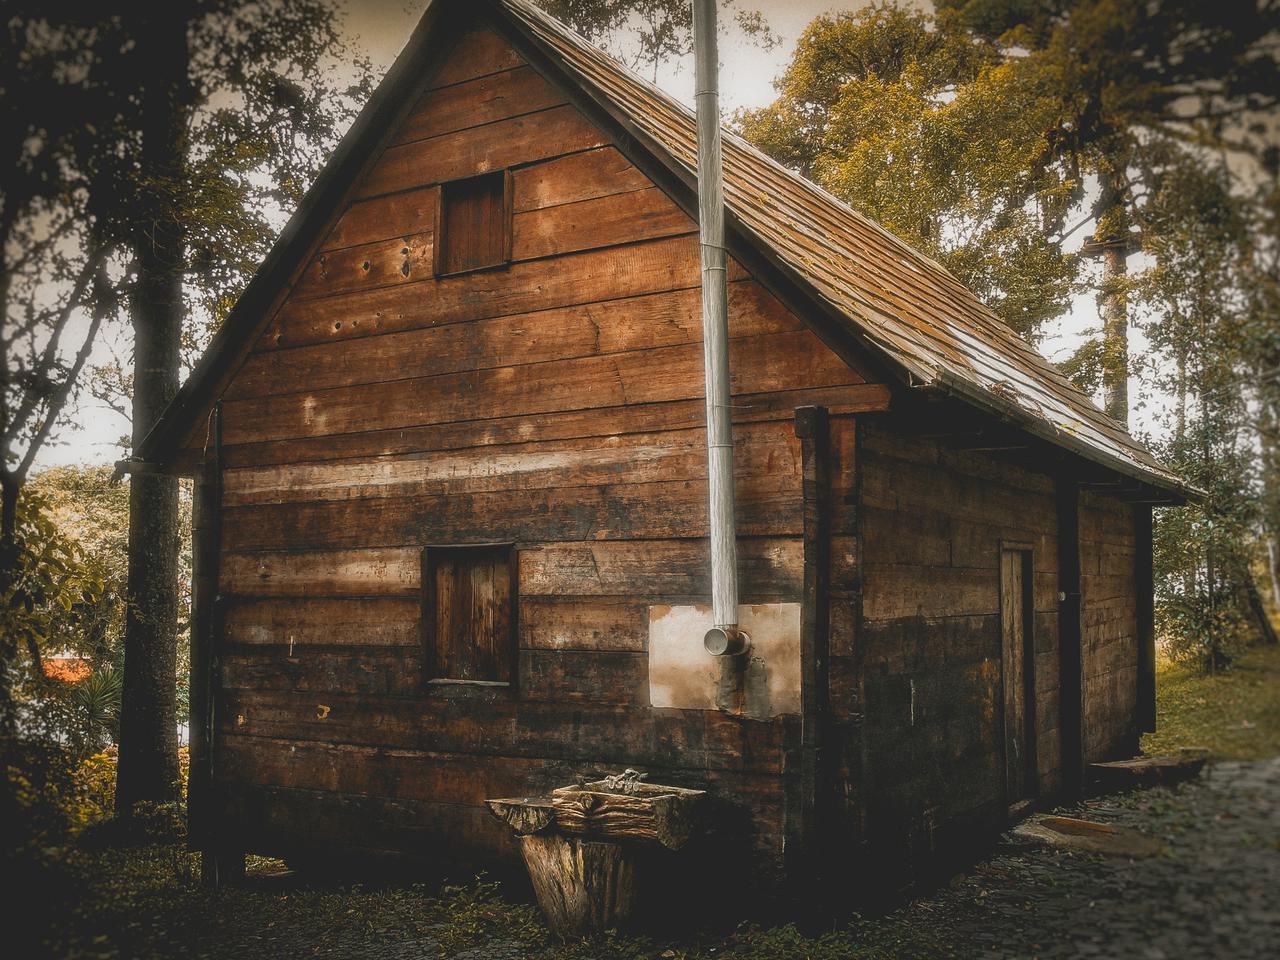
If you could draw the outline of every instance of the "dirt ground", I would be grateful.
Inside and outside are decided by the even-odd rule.
[[[685,942],[659,942],[618,935],[567,945],[550,942],[533,906],[506,900],[495,885],[482,883],[433,891],[420,887],[307,887],[263,861],[243,888],[211,893],[196,884],[192,860],[175,847],[89,853],[84,893],[41,952],[59,957],[327,958],[331,960],[472,960],[534,957],[556,960],[595,958],[779,958],[785,960],[844,958],[967,957],[1018,958],[1272,958],[1280,955],[1280,759],[1213,763],[1195,782],[1095,799],[1062,810],[1066,814],[1138,829],[1167,843],[1164,855],[1137,861],[1066,853],[1038,847],[1006,834],[992,856],[940,888],[879,917],[856,917],[829,933],[807,937],[792,927],[741,927],[732,935]]]

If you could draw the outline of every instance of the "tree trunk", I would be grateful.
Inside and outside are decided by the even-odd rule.
[[[132,315],[134,331],[133,442],[135,449],[177,391],[183,312],[182,284],[185,246],[178,209],[185,159],[189,91],[187,38],[188,13],[184,3],[171,1],[149,7],[137,35],[139,44],[150,47],[143,59],[150,70],[144,79],[142,141],[145,193],[140,199],[140,228],[134,243],[137,283]],[[135,474],[130,481],[129,577],[116,808],[126,817],[138,801],[162,802],[177,798],[176,650],[178,530],[178,482],[173,478],[156,474]]]
[[[1264,396],[1259,405],[1259,437],[1261,453],[1261,477],[1263,490],[1261,507],[1263,535],[1267,551],[1267,563],[1272,605],[1280,611],[1280,552],[1277,548],[1277,538],[1280,534],[1280,452],[1276,440],[1276,433],[1280,428],[1280,419],[1269,397]],[[1260,379],[1269,376],[1275,377],[1280,364],[1264,364]]]
[[[1128,250],[1130,241],[1123,183],[1123,171],[1105,165],[1100,172],[1100,193],[1097,238],[1102,244],[1102,277],[1097,300],[1103,328],[1102,375],[1105,411],[1112,419],[1127,426],[1129,411],[1128,384],[1128,333],[1126,284]]]
[[[1269,534],[1266,538],[1268,570],[1270,579],[1273,606],[1280,610],[1280,551],[1277,552],[1276,537]]]
[[[1262,643],[1269,645],[1275,645],[1280,642],[1277,632],[1271,621],[1253,577],[1246,571],[1245,580],[1245,585],[1247,604],[1254,618]]]

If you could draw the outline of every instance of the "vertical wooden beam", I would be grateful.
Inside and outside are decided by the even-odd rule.
[[[1079,504],[1079,489],[1075,480],[1060,476],[1056,481],[1058,532],[1059,591],[1059,661],[1061,760],[1064,794],[1073,795],[1081,790],[1084,768],[1083,745],[1083,668]]]
[[[222,404],[218,400],[211,413],[209,444],[193,486],[193,567],[189,703],[190,717],[190,764],[188,788],[188,847],[202,852],[202,875],[205,883],[216,886],[234,879],[243,872],[243,853],[228,852],[216,807],[213,763],[219,667],[219,654],[224,602],[219,590],[221,546],[222,460]]]
[[[1138,655],[1136,719],[1138,733],[1154,732],[1156,728],[1156,661],[1154,600],[1153,541],[1153,526],[1152,507],[1148,504],[1134,504],[1135,554],[1135,585]]]
[[[206,463],[196,474],[193,485],[192,516],[192,538],[193,542],[189,680],[189,770],[187,805],[189,848],[195,850],[202,849],[208,835],[208,759],[210,751],[211,733],[208,723],[210,693],[207,686],[209,674],[209,621],[216,584],[213,578],[216,561],[210,550],[214,524],[213,513],[214,494],[211,488],[211,473]]]
[[[796,828],[800,861],[788,865],[794,877],[801,877],[817,891],[825,874],[823,853],[831,784],[826,772],[825,740],[830,716],[828,671],[829,645],[830,526],[829,417],[825,407],[802,407],[795,410],[795,434],[801,440],[804,562],[800,645],[801,667],[801,706],[799,806]]]

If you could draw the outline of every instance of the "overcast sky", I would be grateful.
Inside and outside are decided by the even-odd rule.
[[[722,22],[721,59],[722,106],[726,114],[738,108],[763,106],[773,99],[773,80],[783,71],[805,26],[821,13],[866,7],[866,0],[759,0],[743,3],[743,7],[759,9],[782,42],[769,52],[749,43],[728,23]],[[426,4],[426,0],[347,0],[347,31],[370,56],[379,75],[388,68],[408,38]],[[57,443],[46,445],[37,462],[39,466],[69,463],[111,463],[124,455],[117,441],[130,431],[126,419],[84,394],[75,428],[62,431]],[[1092,296],[1079,298],[1071,314],[1058,324],[1048,324],[1042,348],[1052,359],[1061,359],[1080,341],[1080,331],[1097,323]],[[692,63],[670,65],[659,71],[656,81],[673,96],[692,104]],[[94,362],[101,364],[115,356],[127,362],[127,341],[122,331],[117,331],[114,342],[108,337],[95,353]],[[1136,411],[1135,424],[1140,429],[1151,427],[1150,412]],[[1089,231],[1078,231],[1077,241]]]

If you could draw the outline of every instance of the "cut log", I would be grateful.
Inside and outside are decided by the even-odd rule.
[[[623,845],[582,840],[574,837],[567,838],[555,833],[520,836],[521,852],[530,876],[538,903],[553,933],[564,939],[624,926],[631,918],[635,902],[636,885],[634,860]]]
[[[1208,761],[1209,751],[1203,748],[1182,748],[1177,754],[1135,758],[1131,760],[1089,764],[1088,769],[1096,784],[1104,790],[1123,789],[1158,783],[1172,783],[1190,779],[1198,775]]]
[[[623,791],[604,780],[576,786],[557,788],[552,795],[558,829],[564,833],[616,841],[625,840],[658,842],[669,849],[678,849],[687,842],[692,832],[696,808],[705,791],[632,782]]]
[[[539,797],[537,798],[510,798],[486,800],[486,804],[493,815],[513,829],[519,835],[524,836],[540,833],[554,822],[554,808],[549,798]]]
[[[1160,840],[1130,829],[1072,818],[1053,816],[1035,816],[1014,828],[1015,836],[1037,841],[1056,848],[1073,852],[1136,859],[1159,855],[1165,848]]]

